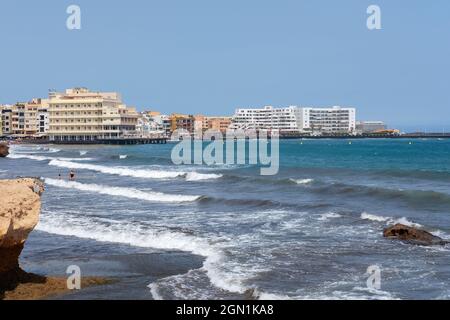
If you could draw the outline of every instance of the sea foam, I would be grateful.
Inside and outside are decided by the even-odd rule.
[[[82,191],[97,193],[107,195],[136,199],[153,202],[179,203],[182,202],[191,202],[200,198],[200,196],[166,194],[158,192],[146,192],[132,188],[116,187],[93,184],[83,184],[78,182],[59,180],[49,178],[45,178],[45,183],[56,187],[70,189],[74,189]]]
[[[64,161],[56,159],[49,162],[49,165],[65,168],[74,169],[82,169],[99,172],[107,174],[140,178],[157,179],[168,179],[181,177],[185,177],[189,181],[195,181],[212,179],[216,179],[223,176],[219,174],[206,174],[194,172],[173,171],[145,169],[136,169],[129,167],[120,167],[97,165],[93,164],[77,163],[69,161]]]
[[[212,284],[224,290],[239,293],[243,293],[249,289],[244,286],[238,277],[221,269],[225,261],[225,256],[221,249],[213,246],[206,239],[188,234],[171,230],[165,230],[149,228],[137,223],[129,223],[121,221],[108,220],[107,223],[95,218],[56,213],[44,211],[38,224],[36,229],[44,232],[66,236],[71,236],[105,242],[126,244],[138,247],[153,248],[167,250],[177,250],[189,252],[205,257],[205,260],[202,268],[209,278]],[[151,292],[156,293],[155,297],[162,297],[157,293],[155,285],[150,285]]]

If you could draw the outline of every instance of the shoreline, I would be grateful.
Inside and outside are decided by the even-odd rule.
[[[74,291],[67,288],[67,278],[55,276],[44,276],[26,272],[20,269],[15,272],[14,279],[10,279],[10,283],[3,284],[0,288],[0,300],[32,300],[53,299],[64,295]],[[95,286],[102,286],[114,283],[115,280],[103,277],[95,277],[89,276],[81,278],[81,289],[76,291],[81,291],[87,288]]]
[[[78,141],[68,142],[63,142],[43,140],[19,140],[15,139],[13,140],[2,140],[10,145],[18,144],[21,145],[57,145],[78,146],[88,145],[92,146],[99,145],[134,145],[157,144],[170,144],[180,142],[167,139],[162,142],[152,143],[140,142],[135,139],[128,139],[109,141],[88,141],[82,142]],[[403,139],[411,139],[415,140],[420,139],[437,139],[444,140],[450,139],[450,134],[438,135],[439,134],[425,135],[417,135],[412,134],[408,135],[404,135],[394,136],[390,135],[382,136],[283,136],[279,137],[279,140],[330,140],[330,139],[337,140],[365,140],[388,139],[396,140]],[[224,137],[224,141],[230,140]],[[202,140],[206,142],[210,142],[210,140]],[[272,139],[269,135],[268,140]],[[249,141],[249,138],[244,139]]]

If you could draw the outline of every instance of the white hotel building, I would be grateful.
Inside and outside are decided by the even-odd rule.
[[[267,106],[261,109],[237,109],[233,117],[230,129],[242,129],[246,130],[251,129],[262,130],[260,129],[273,130],[278,130],[284,133],[309,133],[318,135],[323,134],[353,134],[356,130],[356,108],[344,108],[335,106],[331,108],[307,108],[292,106],[285,108],[275,108],[271,106]]]

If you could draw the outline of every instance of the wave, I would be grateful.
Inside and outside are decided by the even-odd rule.
[[[205,174],[194,172],[187,172],[185,176],[187,181],[197,181],[204,180],[217,179],[222,177],[222,175],[220,174]]]
[[[332,212],[327,213],[323,214],[317,219],[321,221],[326,221],[330,219],[338,218],[343,217],[340,214]]]
[[[221,249],[211,245],[209,241],[203,238],[184,233],[158,228],[146,227],[141,224],[110,220],[106,223],[98,219],[88,217],[74,216],[67,214],[56,214],[52,212],[44,211],[36,228],[37,230],[49,233],[65,236],[71,236],[103,242],[118,243],[139,247],[160,249],[165,250],[178,250],[192,253],[206,258],[201,269],[205,272],[213,285],[223,290],[239,293],[245,293],[249,288],[245,287],[242,280],[227,271],[222,269],[225,260],[225,255]],[[150,284],[150,288],[155,298],[156,289],[155,285]],[[162,298],[158,293],[156,297]]]
[[[99,165],[79,163],[55,159],[50,161],[49,165],[54,166],[71,169],[81,169],[122,176],[127,176],[139,178],[158,179],[168,179],[181,177],[185,177],[189,181],[195,181],[220,178],[223,175],[215,174],[205,174],[194,172],[173,171],[144,169],[135,169],[128,167],[111,167]]]
[[[390,200],[400,200],[413,205],[422,206],[426,206],[431,204],[435,207],[441,205],[450,206],[450,194],[429,190],[398,189],[394,189],[376,186],[356,185],[340,183],[333,183],[327,184],[323,183],[315,188],[311,188],[310,191],[317,193],[350,196],[367,196]]]
[[[89,152],[87,151],[79,151],[80,156],[83,156],[87,154]]]
[[[315,180],[313,179],[288,179],[291,181],[297,184],[303,185],[305,184],[309,184],[313,182]]]
[[[199,199],[199,203],[204,204],[217,204],[215,203],[222,204],[232,205],[245,206],[252,206],[260,208],[263,207],[279,207],[283,205],[279,202],[271,200],[259,199],[232,199],[222,198],[207,196],[203,196]]]
[[[127,159],[128,155],[119,155],[119,159]]]
[[[91,158],[76,158],[52,157],[42,156],[27,154],[22,154],[12,153],[7,156],[8,158],[15,159],[28,159],[38,161],[49,161],[53,160],[66,161],[91,161],[95,159]]]
[[[93,184],[84,184],[77,182],[72,182],[47,178],[45,178],[45,183],[56,187],[70,189],[74,189],[82,191],[97,193],[107,195],[123,197],[153,202],[175,203],[188,202],[192,202],[198,200],[201,196],[181,195],[166,194],[158,192],[146,192],[132,188],[116,187]]]
[[[175,172],[154,170],[142,169],[134,169],[123,167],[109,167],[100,165],[76,163],[68,161],[52,160],[48,165],[59,167],[73,169],[82,169],[99,172],[107,174],[140,178],[163,179],[180,177],[186,174],[183,172]]]
[[[396,224],[400,223],[401,224],[413,227],[418,227],[416,228],[424,227],[420,224],[409,221],[406,217],[396,218],[392,217],[380,216],[373,214],[363,212],[360,217],[364,220],[368,220],[378,222],[384,222],[389,225]]]

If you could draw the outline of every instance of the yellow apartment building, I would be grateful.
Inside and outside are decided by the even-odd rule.
[[[137,112],[133,109],[128,108],[122,104],[120,93],[112,92],[92,92],[86,88],[74,88],[68,89],[63,93],[51,92],[49,95],[49,115],[50,123],[48,133],[50,141],[91,141],[105,139],[114,139],[123,137],[124,133],[134,132],[138,117]]]

